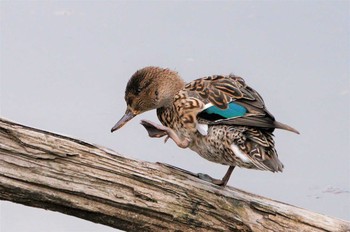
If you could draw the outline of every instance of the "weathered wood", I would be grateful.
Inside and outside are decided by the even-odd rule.
[[[75,139],[24,126],[6,120],[0,119],[0,199],[60,212],[128,231],[293,231],[350,231],[350,223],[242,191],[228,186],[224,188],[212,185],[198,179],[190,173],[161,164],[133,160],[122,156],[113,151]]]

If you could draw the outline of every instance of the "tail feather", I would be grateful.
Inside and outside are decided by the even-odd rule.
[[[276,129],[277,128],[287,130],[293,132],[297,134],[300,134],[299,131],[298,131],[295,129],[287,125],[277,121],[274,121],[274,125]]]

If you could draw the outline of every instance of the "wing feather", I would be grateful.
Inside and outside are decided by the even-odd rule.
[[[235,76],[232,75],[228,76],[211,76],[204,78],[198,79],[187,84],[185,89],[190,92],[190,97],[198,98],[205,104],[211,103],[221,109],[226,109],[229,103],[233,101],[247,108],[247,112],[250,116],[259,115],[259,116],[267,114],[263,101],[259,94],[254,90],[245,84],[244,80],[242,78]]]
[[[205,121],[210,125],[215,125],[224,124],[242,126],[249,126],[270,129],[279,128],[297,132],[295,129],[281,123],[277,123],[274,117],[266,108],[263,100],[259,93],[245,83],[245,81],[240,77],[232,75],[224,76],[216,75],[198,79],[189,83],[184,87],[190,97],[193,97],[198,99],[204,103],[204,105],[211,104],[222,110],[228,109],[230,102],[234,102],[243,107],[246,108],[246,114],[238,117],[233,117],[224,119],[220,117],[214,116],[199,112],[197,116],[198,120],[202,122]],[[203,110],[209,107],[204,107]]]

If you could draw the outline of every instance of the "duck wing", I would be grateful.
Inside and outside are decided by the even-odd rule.
[[[198,99],[204,103],[203,109],[196,115],[199,122],[205,122],[210,125],[226,124],[231,125],[255,127],[266,129],[271,129],[278,128],[287,130],[298,133],[294,128],[276,121],[274,117],[266,108],[263,100],[259,93],[245,83],[244,79],[240,77],[232,75],[226,76],[215,75],[195,80],[187,84],[184,89],[188,92],[189,97],[192,97]]]

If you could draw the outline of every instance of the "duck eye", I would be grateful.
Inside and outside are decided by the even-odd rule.
[[[155,92],[156,97],[157,96],[158,96],[159,93],[157,89]]]
[[[138,94],[141,92],[141,88],[137,88],[136,91],[137,95]]]

